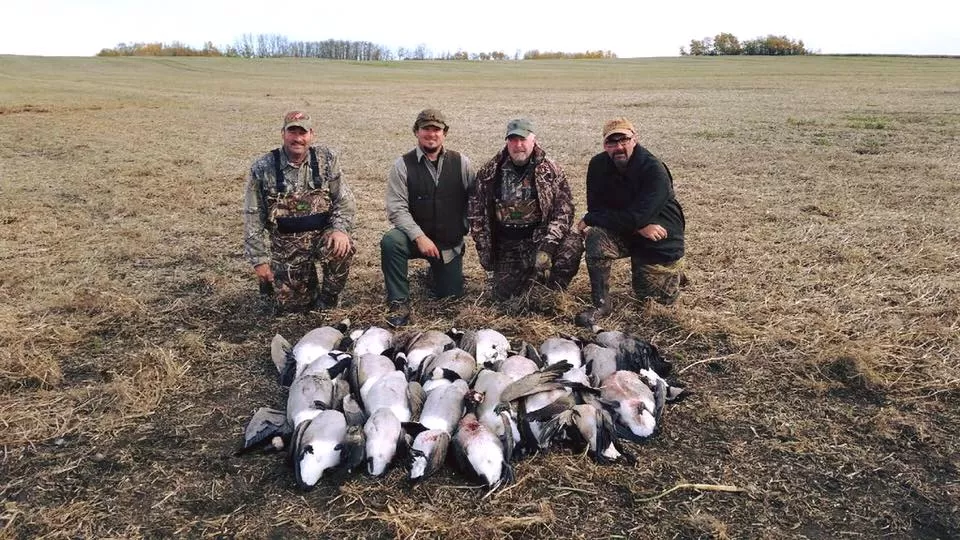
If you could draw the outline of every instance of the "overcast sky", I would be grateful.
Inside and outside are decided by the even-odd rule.
[[[256,0],[13,0],[4,10],[0,30],[0,54],[63,56],[90,56],[121,43],[179,41],[199,49],[206,40],[218,46],[233,44],[242,34],[281,34],[292,40],[321,41],[330,38],[372,42],[393,48],[426,45],[433,53],[502,51],[511,56],[517,50],[563,51],[610,50],[620,57],[676,56],[692,40],[729,31],[742,41],[772,34],[803,41],[808,49],[823,53],[924,54],[960,55],[960,3],[956,0],[917,0],[896,3],[885,0],[795,0],[791,2],[764,1],[666,0],[645,3],[641,0],[583,1],[487,0],[464,2],[454,0],[409,2],[394,0],[275,2]]]

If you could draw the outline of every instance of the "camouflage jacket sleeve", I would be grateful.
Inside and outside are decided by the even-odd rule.
[[[356,203],[353,193],[343,176],[339,161],[339,155],[332,150],[322,147],[317,147],[318,159],[322,156],[326,161],[326,166],[323,168],[331,199],[331,228],[350,234],[352,230],[356,214]]]
[[[544,216],[544,222],[541,226],[541,237],[538,249],[546,252],[553,256],[565,237],[570,233],[574,218],[574,208],[571,190],[563,169],[551,160],[544,158],[537,168],[535,174],[535,178],[540,206]]]
[[[470,232],[476,247],[480,264],[487,271],[493,270],[494,257],[493,234],[493,216],[494,182],[496,171],[502,156],[502,152],[484,165],[477,173],[474,188],[471,192],[468,204],[468,216]]]
[[[271,258],[268,233],[266,229],[262,210],[264,206],[261,189],[264,181],[263,169],[257,165],[262,161],[262,158],[252,165],[247,177],[243,211],[244,223],[244,253],[250,264],[254,266],[265,263],[269,263]]]

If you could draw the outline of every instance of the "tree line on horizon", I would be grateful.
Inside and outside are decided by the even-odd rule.
[[[191,56],[256,58],[295,57],[359,61],[420,60],[467,60],[486,61],[490,60],[591,59],[616,58],[616,54],[611,51],[568,52],[531,50],[523,53],[518,49],[512,56],[502,51],[496,51],[473,53],[460,50],[454,53],[447,52],[435,54],[423,43],[413,47],[399,47],[395,52],[388,47],[370,42],[328,39],[323,41],[292,41],[280,34],[244,34],[232,44],[218,47],[208,40],[199,50],[176,40],[168,44],[159,42],[143,43],[121,43],[113,48],[104,48],[96,55],[101,57],[120,56]]]
[[[712,38],[705,36],[702,40],[692,39],[688,48],[681,47],[680,52],[681,56],[709,56],[732,55],[800,55],[813,54],[813,52],[806,49],[802,40],[795,41],[785,36],[770,35],[742,42],[734,35],[730,33],[720,33]]]

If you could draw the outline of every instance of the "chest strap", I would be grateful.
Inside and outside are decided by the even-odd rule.
[[[278,194],[282,193],[286,191],[285,180],[281,163],[281,149],[277,148],[272,151],[275,167],[276,189]],[[321,183],[320,178],[318,161],[315,148],[309,146],[309,159],[312,175],[312,182],[315,188],[319,188]]]

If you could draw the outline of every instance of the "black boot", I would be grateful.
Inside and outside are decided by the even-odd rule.
[[[339,298],[337,294],[321,292],[314,295],[308,306],[308,311],[323,311],[333,309],[339,306]]]
[[[591,328],[595,326],[600,318],[612,313],[612,308],[609,296],[609,285],[610,269],[609,265],[605,268],[598,268],[594,265],[588,264],[588,270],[591,286],[591,293],[593,306],[582,311],[575,316],[575,324],[582,327]]]
[[[389,305],[389,311],[385,321],[392,327],[396,328],[408,325],[409,324],[411,311],[407,300],[400,300],[398,301],[391,301]]]

